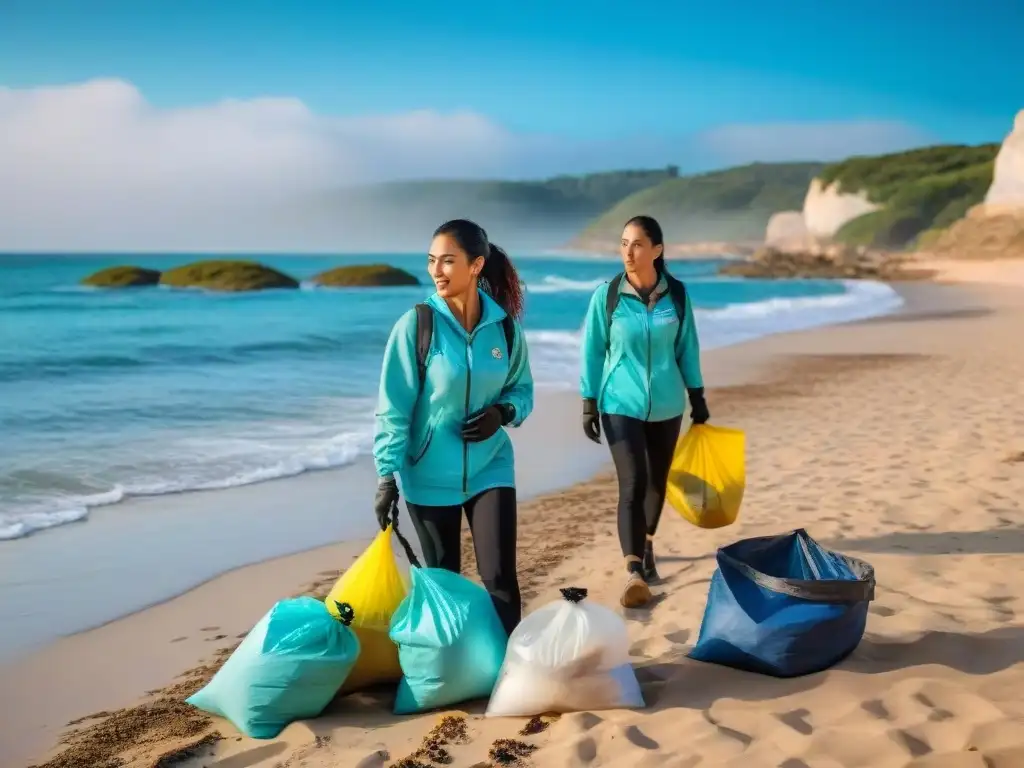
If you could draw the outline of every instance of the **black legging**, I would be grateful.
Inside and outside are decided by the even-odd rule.
[[[424,506],[407,502],[407,507],[421,544],[425,563],[429,567],[441,568],[457,573],[461,572],[461,523],[463,508],[471,530],[480,578],[491,597],[506,632],[510,634],[520,621],[522,609],[516,570],[517,506],[515,488],[502,487],[485,491],[460,506]]]
[[[616,468],[619,490],[618,519],[618,532],[623,555],[643,558],[646,537],[655,535],[664,503],[668,475],[682,421],[682,415],[665,421],[647,422],[625,416],[602,414],[601,419],[604,433]]]

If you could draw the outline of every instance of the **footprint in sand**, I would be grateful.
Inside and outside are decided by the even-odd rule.
[[[895,615],[896,611],[893,609],[882,605],[872,604],[869,609],[869,613],[887,618]]]
[[[881,720],[892,720],[893,718],[883,702],[879,699],[873,699],[861,703],[861,708],[869,714]]]
[[[206,626],[208,627],[204,627],[200,628],[200,631],[205,632],[211,632],[220,630],[220,626]]]
[[[680,645],[684,645],[688,642],[691,635],[691,631],[687,629],[681,629],[683,630],[671,631],[664,635],[665,639],[674,644]]]
[[[581,763],[591,763],[596,759],[598,750],[596,741],[592,737],[584,736],[575,745],[576,756]]]
[[[178,637],[174,638],[169,642],[173,643],[176,643],[181,642],[188,639],[187,636],[180,636]]]
[[[624,730],[624,735],[627,740],[635,746],[648,750],[655,750],[659,748],[659,743],[645,734],[635,725],[629,725]]]
[[[805,709],[798,709],[783,713],[776,713],[775,717],[781,722],[802,735],[813,735],[814,729],[807,719],[811,714],[809,710]]]

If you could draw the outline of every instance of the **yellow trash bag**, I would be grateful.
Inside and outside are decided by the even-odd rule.
[[[734,523],[740,510],[745,488],[745,435],[742,431],[703,424],[693,424],[677,443],[668,478],[666,498],[670,505],[692,524],[705,529],[724,527]]]
[[[369,546],[339,578],[324,601],[329,612],[339,620],[339,605],[348,603],[356,616],[350,625],[360,642],[360,654],[339,693],[345,694],[378,683],[398,681],[402,676],[397,647],[388,636],[391,617],[408,592],[408,581],[399,569],[392,545],[392,525],[380,532]]]

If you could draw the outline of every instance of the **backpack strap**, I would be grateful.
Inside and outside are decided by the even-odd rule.
[[[514,346],[515,336],[515,326],[513,318],[507,314],[502,321],[502,325],[506,342],[507,357],[511,366],[511,360]]]
[[[681,336],[686,315],[685,315],[688,298],[686,289],[684,283],[666,272],[665,274],[668,284],[669,292],[673,301],[678,317],[678,322],[675,342],[677,346]]]
[[[608,290],[606,297],[606,355],[610,344],[610,337],[612,322],[612,317],[620,298],[620,294],[619,289],[621,282],[624,277],[624,273],[619,273],[609,281]]]
[[[419,303],[415,305],[416,315],[416,347],[418,374],[421,387],[425,379],[426,371],[426,363],[432,340],[434,314],[432,308],[426,303]]]

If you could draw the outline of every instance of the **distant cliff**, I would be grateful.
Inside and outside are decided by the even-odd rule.
[[[829,244],[890,251],[907,250],[933,239],[946,228],[963,217],[969,209],[983,200],[992,183],[994,163],[999,144],[975,145],[943,145],[872,157],[854,157],[826,167],[811,183],[801,210],[780,212],[770,222],[765,234],[766,245],[782,250],[820,250]]]
[[[995,159],[993,178],[982,203],[971,208],[966,216],[922,245],[922,250],[937,257],[975,259],[1024,258],[1024,109],[1017,114],[1013,127],[1001,145]]]

